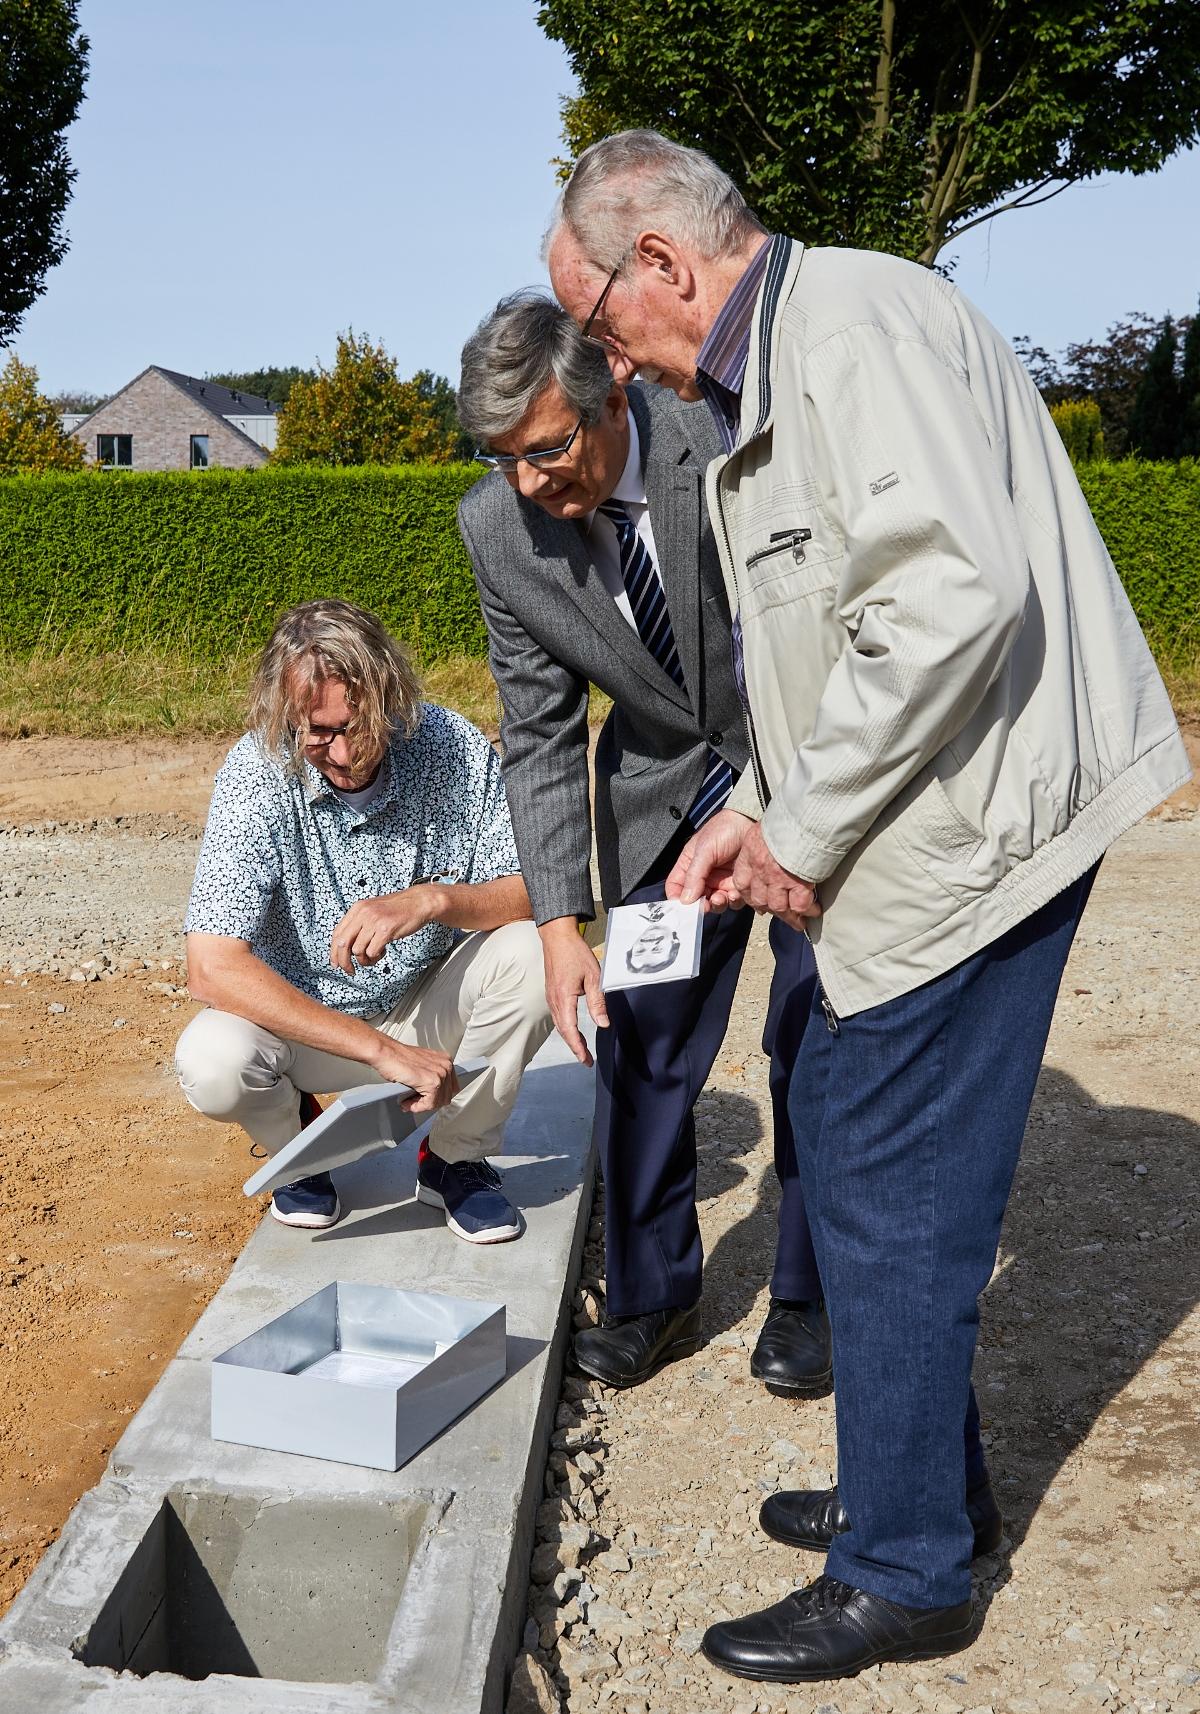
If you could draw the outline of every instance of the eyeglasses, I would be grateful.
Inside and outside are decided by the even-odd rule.
[[[335,739],[346,734],[350,728],[346,725],[315,729],[309,728],[304,730],[303,743],[304,749],[327,749]],[[292,727],[293,736],[298,735],[298,729]]]
[[[584,338],[593,338],[591,331],[594,323],[599,316],[610,292],[630,252],[626,251],[611,272],[592,310],[583,325],[581,331]]]
[[[553,463],[568,455],[584,423],[584,419],[581,415],[566,441],[560,446],[535,450],[518,454],[495,453],[483,448],[478,448],[475,453],[475,459],[489,467],[508,472],[514,471],[522,461],[536,468]]]

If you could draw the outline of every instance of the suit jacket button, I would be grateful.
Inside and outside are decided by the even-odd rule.
[[[677,820],[677,821],[682,819],[682,812],[677,806],[671,805],[669,807],[669,812],[673,819]]]
[[[711,746],[718,747],[723,741],[723,733],[718,730],[713,730],[708,735],[708,741]]]

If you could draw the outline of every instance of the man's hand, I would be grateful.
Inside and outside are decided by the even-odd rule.
[[[452,1058],[444,1053],[397,1042],[377,1031],[377,1046],[370,1061],[371,1065],[386,1081],[407,1084],[417,1091],[413,1098],[402,1103],[404,1110],[415,1113],[431,1112],[447,1105],[459,1091]]]
[[[685,846],[666,881],[667,895],[689,903],[701,898],[710,911],[745,904],[760,913],[769,912],[802,932],[805,920],[822,914],[814,886],[782,868],[769,850],[758,823],[734,811],[724,810],[710,820]]]
[[[354,975],[354,962],[363,967],[378,963],[389,944],[417,931],[438,918],[443,902],[442,889],[432,885],[418,885],[399,892],[363,900],[352,907],[336,926],[331,940],[330,963],[348,975]]]
[[[753,820],[733,810],[722,810],[712,817],[684,846],[665,883],[666,896],[689,904],[702,899],[705,910],[720,911],[730,906],[739,907],[743,902],[733,883],[734,867],[748,834],[758,826]]]
[[[799,931],[804,932],[805,920],[822,914],[815,885],[793,875],[777,862],[766,843],[758,823],[751,823],[751,831],[746,835],[733,868],[732,886],[741,899],[758,913],[769,912]]]
[[[542,925],[540,931],[543,948],[547,1000],[558,1032],[578,1060],[586,1066],[593,1065],[592,1056],[578,1027],[578,998],[583,995],[592,1018],[598,1027],[608,1027],[609,1021],[603,992],[600,983],[600,965],[580,934],[574,916],[552,920]]]

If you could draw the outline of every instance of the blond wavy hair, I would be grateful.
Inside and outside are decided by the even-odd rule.
[[[408,656],[375,614],[342,599],[322,599],[296,605],[281,617],[265,647],[251,685],[247,723],[266,752],[284,763],[291,772],[299,772],[309,732],[308,714],[319,686],[330,680],[342,683],[353,713],[345,734],[355,770],[377,760],[393,735],[411,735],[420,721],[420,681]]]

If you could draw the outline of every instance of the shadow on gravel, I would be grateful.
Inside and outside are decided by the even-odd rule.
[[[770,1281],[776,1244],[778,1187],[772,1166],[768,1164],[755,1190],[753,1207],[722,1235],[704,1260],[704,1328],[708,1338],[733,1327],[749,1314],[761,1289]],[[746,1187],[755,1163],[748,1166],[745,1159],[753,1153],[762,1139],[762,1124],[757,1104],[739,1092],[709,1089],[705,1092],[696,1108],[698,1169],[697,1200],[699,1205]]]
[[[1135,1106],[1101,1105],[1073,1077],[1049,1067],[1041,1075],[1004,1227],[997,1271],[981,1303],[981,1329],[974,1373],[992,1472],[1013,1547],[1018,1547],[1065,1462],[1104,1418],[1105,1438],[1089,1454],[1117,1476],[1127,1499],[1120,1515],[1099,1521],[1099,1534],[1078,1533],[1074,1556],[1116,1534],[1137,1532],[1138,1487],[1145,1481],[1173,1482],[1195,1462],[1194,1379],[1181,1374],[1152,1400],[1119,1398],[1200,1301],[1200,1269],[1196,1268],[1200,1126],[1176,1113]],[[705,1329],[709,1337],[744,1320],[769,1278],[775,1243],[778,1191],[769,1162],[755,1187],[753,1206],[717,1240],[705,1262]],[[750,1170],[744,1160],[762,1135],[757,1108],[741,1094],[710,1090],[698,1114],[699,1196],[701,1202],[745,1187]],[[1010,1578],[1004,1554],[979,1562],[976,1594],[985,1607]],[[1136,1052],[1136,1041],[1113,1037],[1112,1052]]]
[[[1059,1069],[1042,1072],[1002,1237],[998,1272],[984,1297],[975,1378],[993,1472],[1012,1542],[1018,1545],[1061,1467],[1106,1412],[1113,1434],[1092,1456],[1105,1458],[1129,1496],[1130,1517],[1106,1520],[1107,1532],[1136,1524],[1137,1489],[1144,1480],[1171,1479],[1194,1458],[1194,1401],[1183,1379],[1150,1405],[1117,1399],[1200,1301],[1200,1279],[1195,1260],[1200,1127],[1182,1115],[1140,1107],[1098,1106],[1085,1088]],[[1136,1051],[1136,1043],[1113,1038],[1113,1051]]]

